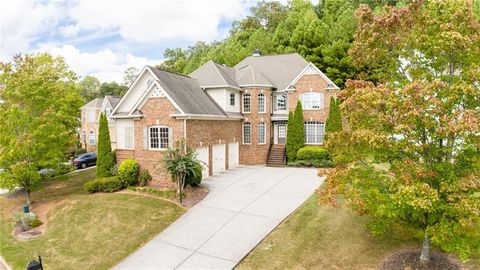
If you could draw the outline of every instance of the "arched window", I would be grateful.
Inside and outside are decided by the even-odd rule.
[[[90,130],[89,135],[89,144],[91,145],[95,145],[95,132],[92,130]]]
[[[303,109],[322,109],[323,107],[323,95],[322,93],[314,92],[307,92],[302,95],[302,105]]]
[[[260,122],[259,124],[258,122],[258,128],[257,132],[258,138],[258,144],[265,144],[266,142],[265,137],[266,139],[266,126],[264,122]]]
[[[265,113],[266,104],[264,103],[266,103],[266,99],[264,94],[262,93],[260,94],[258,94],[258,112],[261,113]]]
[[[305,144],[323,144],[324,140],[324,123],[318,122],[305,122],[304,128],[305,134]]]
[[[244,94],[243,97],[243,112],[246,113],[250,113],[251,111],[251,95],[249,94]]]
[[[243,144],[251,144],[251,123],[247,122],[244,122],[243,125]]]

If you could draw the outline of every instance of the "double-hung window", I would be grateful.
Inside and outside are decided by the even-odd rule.
[[[169,146],[169,129],[168,127],[156,126],[152,126],[148,128],[149,148],[150,149],[167,149]]]
[[[243,144],[251,144],[251,123],[247,122],[244,122],[243,125]]]
[[[235,106],[235,93],[230,93],[230,104],[231,106]]]
[[[287,99],[286,95],[276,95],[275,98],[275,111],[286,111],[287,109]]]
[[[318,122],[305,122],[304,128],[305,132],[305,144],[323,144],[324,140],[324,123]]]
[[[246,113],[250,113],[251,111],[251,95],[249,94],[244,94],[243,97],[243,112]]]
[[[90,110],[89,113],[89,122],[95,122],[95,110]]]
[[[302,96],[302,105],[303,109],[321,109],[323,108],[322,103],[323,105],[323,95],[322,93],[312,92],[307,92],[309,93],[304,93]]]
[[[265,113],[266,104],[264,103],[266,103],[266,99],[264,94],[262,93],[258,95],[258,112],[261,113]]]
[[[260,122],[258,125],[258,144],[265,144],[266,142],[265,138],[266,136],[266,126],[264,122]]]
[[[89,144],[91,145],[95,145],[95,132],[92,130],[90,130],[89,135]]]

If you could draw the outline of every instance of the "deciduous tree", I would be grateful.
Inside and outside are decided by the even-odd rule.
[[[79,109],[83,101],[75,84],[76,76],[68,67],[62,58],[54,58],[47,54],[15,56],[11,63],[0,63],[0,166],[3,170],[0,183],[0,187],[10,189],[21,187],[25,189],[27,203],[31,204],[30,191],[39,188],[42,180],[38,172],[42,168],[55,168],[67,160],[66,150],[75,145],[79,123]]]

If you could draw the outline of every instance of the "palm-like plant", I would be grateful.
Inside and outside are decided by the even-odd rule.
[[[166,171],[171,177],[172,181],[177,184],[177,193],[180,199],[180,203],[182,203],[183,191],[185,184],[185,178],[187,174],[194,175],[196,176],[197,172],[196,173],[195,166],[199,163],[196,159],[196,155],[194,151],[186,145],[185,141],[183,139],[176,142],[174,147],[168,149],[162,161],[163,161],[164,167]]]

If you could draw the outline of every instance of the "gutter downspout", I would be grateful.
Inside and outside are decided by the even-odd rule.
[[[185,154],[187,151],[187,122],[186,124],[187,118],[190,118],[190,116],[186,117],[184,119],[184,142],[185,140],[184,148]]]

